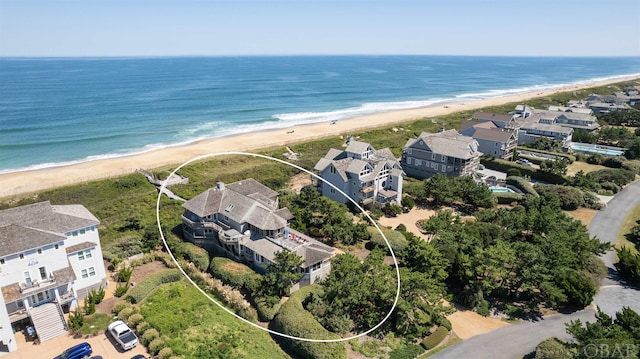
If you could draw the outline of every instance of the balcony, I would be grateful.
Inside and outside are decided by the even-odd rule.
[[[20,292],[24,295],[30,295],[28,294],[39,292],[50,289],[57,285],[57,283],[52,273],[49,279],[43,280],[36,280],[32,281],[31,285],[27,285],[26,283],[20,283]]]

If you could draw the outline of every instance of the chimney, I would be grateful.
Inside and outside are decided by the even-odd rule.
[[[225,190],[225,186],[224,182],[220,181],[216,183],[216,188],[220,190]]]

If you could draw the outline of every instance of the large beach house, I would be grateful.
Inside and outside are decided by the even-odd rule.
[[[438,173],[452,177],[472,175],[477,172],[482,154],[479,150],[478,141],[471,137],[462,135],[455,130],[449,130],[436,133],[423,132],[417,139],[409,139],[404,148],[401,161],[402,167],[407,175],[420,179],[429,178]]]
[[[41,342],[48,340],[67,331],[67,327],[62,308],[70,306],[79,299],[84,299],[89,291],[106,284],[106,276],[101,249],[98,228],[99,221],[83,205],[52,205],[47,201],[0,211],[0,277],[1,281],[0,316],[0,351],[5,350],[11,351],[17,349],[13,335],[14,324],[23,323],[34,327]]]
[[[322,179],[318,183],[318,187],[321,194],[337,202],[348,203],[349,199],[342,195],[326,182],[332,184],[348,195],[357,203],[364,205],[392,203],[400,205],[402,199],[403,171],[399,162],[388,148],[376,150],[368,143],[351,139],[345,150],[330,149],[326,155],[318,161],[314,168]]]
[[[290,228],[287,222],[294,217],[287,208],[279,208],[278,193],[265,186],[253,179],[247,179],[230,184],[218,183],[216,187],[207,190],[183,204],[184,212],[182,216],[183,232],[184,239],[215,253],[249,265],[260,272],[264,272],[267,266],[273,262],[276,252],[285,250],[295,253],[303,259],[303,263],[299,269],[300,273],[304,273],[300,281],[292,287],[292,292],[302,286],[314,283],[324,278],[330,271],[330,261],[334,254],[335,249]]]
[[[478,149],[481,153],[490,155],[499,158],[508,160],[512,158],[517,144],[517,138],[515,134],[512,130],[498,127],[493,121],[488,121],[482,122],[474,120],[468,120],[461,124],[460,134],[471,137],[478,142]]]

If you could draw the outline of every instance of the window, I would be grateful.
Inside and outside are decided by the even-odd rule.
[[[407,164],[409,164],[410,165],[412,161],[412,158],[411,157],[407,157]]]
[[[5,259],[3,258],[1,259],[0,260],[0,265],[5,264]]]
[[[259,263],[263,263],[264,261],[264,257],[257,253],[255,253],[255,261]]]
[[[412,149],[410,148],[408,148],[407,151],[408,154],[412,154]]]
[[[30,276],[30,272],[25,270],[24,275],[26,287],[31,287],[32,285],[32,281]]]
[[[422,160],[418,159],[415,160],[415,165],[418,166],[420,166],[422,164]]]
[[[60,247],[59,246],[58,244],[55,244],[54,247],[56,250]]]
[[[92,276],[95,276],[95,269],[94,267],[90,267],[87,269],[82,269],[81,271],[81,275],[82,279],[85,279]]]
[[[38,248],[37,251],[38,254],[42,254],[42,249],[40,248]]]
[[[446,165],[442,165],[442,168],[441,169],[443,173],[445,173],[447,168],[447,166]]]
[[[82,229],[78,232],[82,235],[83,233],[84,235],[86,231],[84,230],[86,229]]]
[[[330,173],[334,174],[336,173],[336,169],[332,164],[330,167]]]
[[[81,261],[85,259],[87,259],[92,258],[92,254],[90,250],[86,250],[78,252],[78,260]]]
[[[334,188],[330,188],[330,193],[335,194],[336,192]]]
[[[22,252],[19,256],[20,259],[24,259],[24,255]]]
[[[436,154],[435,153],[431,153],[431,159],[434,160],[436,159]]]
[[[46,280],[47,278],[46,268],[44,267],[40,267],[39,270],[41,280]]]
[[[309,267],[309,270],[312,271],[318,271],[316,270],[320,269],[322,262],[318,262]]]
[[[21,308],[24,306],[23,300],[18,300],[17,302],[17,306]]]
[[[441,162],[445,162],[446,160],[446,156],[445,155],[441,155]]]

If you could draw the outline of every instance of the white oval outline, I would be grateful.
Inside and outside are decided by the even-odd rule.
[[[168,253],[177,267],[190,283],[199,291],[212,302],[225,311],[244,322],[271,334],[290,339],[309,342],[328,343],[349,341],[366,335],[377,329],[387,321],[395,309],[400,295],[400,276],[398,263],[395,254],[386,237],[377,224],[363,208],[345,193],[330,182],[323,182],[329,185],[352,202],[373,224],[382,236],[390,252],[393,259],[397,278],[397,283],[396,294],[392,308],[380,322],[370,329],[359,334],[350,337],[334,339],[315,339],[292,336],[262,327],[238,315],[220,303],[219,303],[203,290],[190,278],[179,264],[168,246],[162,229],[159,215],[160,201],[162,194],[166,188],[167,180],[183,167],[195,161],[211,157],[216,157],[226,155],[242,155],[261,158],[275,161],[296,168],[309,174],[319,180],[323,180],[320,177],[306,169],[289,162],[269,156],[259,154],[244,152],[228,151],[230,152],[216,152],[198,156],[186,162],[174,169],[163,183],[159,190],[156,205],[156,215],[158,227],[163,243]]]

